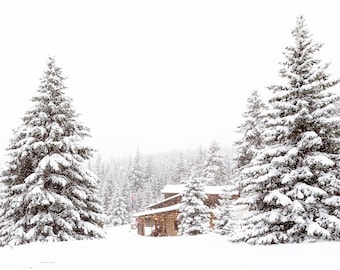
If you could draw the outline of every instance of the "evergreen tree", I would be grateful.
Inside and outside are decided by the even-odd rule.
[[[163,186],[159,189],[159,181],[156,176],[155,173],[155,165],[153,160],[150,156],[146,161],[145,172],[144,177],[145,175],[145,179],[144,198],[145,196],[144,206],[146,206],[160,199],[160,191]]]
[[[109,167],[103,160],[103,159],[100,153],[95,158],[93,164],[89,163],[90,167],[89,167],[91,171],[92,171],[96,174],[99,179],[99,183],[98,194],[99,197],[105,213],[107,215],[109,215],[110,209],[112,209],[112,204],[115,186],[114,188],[114,177],[113,172]]]
[[[145,186],[145,182],[144,171],[142,162],[142,158],[139,150],[137,150],[136,154],[132,162],[130,162],[128,174],[129,187],[130,195],[129,194],[130,200],[130,206],[131,212],[137,212],[142,210],[143,208],[143,190]]]
[[[243,135],[241,139],[235,143],[236,150],[236,154],[234,159],[236,163],[236,168],[241,169],[248,165],[257,153],[259,149],[262,149],[263,145],[263,133],[264,127],[263,118],[263,114],[266,108],[265,104],[261,99],[259,93],[255,89],[247,100],[246,112],[243,115],[244,121],[238,128],[237,132]]]
[[[0,241],[1,245],[12,244],[16,245],[36,241],[65,241],[71,239],[87,239],[104,237],[103,225],[106,219],[97,195],[98,178],[92,173],[84,168],[83,161],[88,160],[92,154],[92,148],[81,146],[81,140],[89,135],[89,130],[77,121],[77,115],[71,105],[71,101],[64,93],[65,88],[61,69],[55,65],[55,58],[49,58],[47,70],[44,74],[38,91],[39,95],[32,99],[35,106],[24,115],[22,125],[17,129],[8,148],[10,159],[0,181],[5,187],[1,208],[5,209],[0,218]]]
[[[206,155],[206,151],[200,146],[195,157],[194,162],[193,160],[193,165],[190,167],[195,167],[196,170],[199,175],[202,175],[205,165]]]
[[[228,179],[227,180],[227,175],[226,166],[225,166],[223,157],[220,152],[221,152],[221,149],[219,145],[216,141],[213,141],[210,146],[207,153],[202,174],[203,177],[205,182],[205,185],[225,185]]]
[[[142,162],[141,155],[139,150],[137,150],[135,157],[131,165],[130,164],[129,174],[128,172],[129,181],[131,189],[132,192],[135,193],[139,190],[143,188],[144,173],[143,168]]]
[[[111,223],[115,226],[119,226],[121,225],[128,224],[130,221],[130,216],[128,212],[126,201],[126,197],[121,193],[119,193],[115,200],[115,201],[113,204],[113,209],[111,213],[110,214]]]
[[[90,170],[96,174],[99,179],[98,195],[102,202],[105,209],[105,205],[104,201],[105,201],[104,196],[106,185],[108,183],[106,183],[104,163],[101,155],[99,154],[98,154],[95,159],[93,164],[88,164],[92,167],[89,167]]]
[[[241,188],[242,184],[242,174],[240,173],[243,169],[247,167],[258,151],[262,149],[264,145],[263,138],[264,125],[263,118],[267,107],[261,99],[259,94],[257,90],[251,92],[251,94],[247,100],[247,104],[246,106],[247,110],[243,113],[244,121],[238,128],[237,132],[242,134],[242,138],[234,143],[236,150],[234,158],[235,166],[235,175],[231,184],[234,187],[230,187],[237,193],[240,193]]]
[[[326,70],[329,65],[321,65],[321,61],[315,58],[314,54],[320,50],[321,45],[313,42],[312,37],[306,27],[304,17],[299,17],[295,28],[292,32],[295,42],[294,46],[287,47],[285,53],[286,61],[282,63],[281,77],[286,80],[286,84],[270,86],[275,96],[269,101],[272,108],[265,118],[265,148],[257,153],[247,169],[242,170],[245,177],[243,191],[247,196],[240,201],[250,206],[255,213],[245,221],[242,233],[233,239],[242,240],[255,244],[285,243],[322,240],[340,240],[340,123],[339,118],[335,117],[336,103],[339,97],[330,91],[339,81],[332,80]]]
[[[114,197],[115,190],[117,187],[117,183],[115,183],[115,179],[116,180],[112,174],[112,171],[110,174],[109,172],[104,174],[102,182],[104,183],[102,189],[101,193],[100,195],[102,204],[104,208],[104,210],[107,216],[111,215],[110,214],[110,209],[112,209],[112,205]]]
[[[172,179],[173,179],[172,182],[178,184],[183,184],[187,175],[187,168],[186,164],[184,160],[183,153],[180,153],[179,159],[176,165],[175,164],[174,173]]]
[[[178,234],[181,235],[195,235],[200,234],[207,233],[209,228],[209,219],[210,221],[209,208],[203,202],[208,198],[204,191],[205,187],[202,179],[197,173],[194,169],[193,169],[185,184],[185,188],[184,192],[182,196],[182,204],[178,218],[180,222]]]
[[[223,235],[227,235],[231,233],[233,229],[233,219],[231,214],[232,210],[231,206],[230,193],[229,191],[226,187],[223,191],[221,200],[219,200],[219,206],[217,210],[216,216],[216,220],[214,222],[215,228],[215,232],[216,232]]]
[[[232,160],[229,156],[230,155],[226,153],[224,157],[224,161],[223,161],[225,169],[226,175],[226,179],[227,183],[226,184],[230,185],[233,180],[232,177],[233,179],[234,172]]]

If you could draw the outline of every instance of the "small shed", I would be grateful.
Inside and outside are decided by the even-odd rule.
[[[177,219],[181,205],[182,205],[181,201],[184,190],[184,185],[166,185],[161,192],[164,197],[164,199],[148,206],[146,211],[141,212],[134,215],[137,220],[137,231],[139,235],[158,236],[173,236],[177,235],[179,223]],[[205,186],[205,192],[208,198],[205,203],[212,211],[217,205],[223,190],[223,186]],[[210,225],[213,226],[214,215],[211,212],[211,220]]]

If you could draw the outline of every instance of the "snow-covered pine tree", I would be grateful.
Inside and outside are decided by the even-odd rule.
[[[72,239],[83,239],[100,238],[105,236],[102,226],[107,221],[97,195],[98,178],[92,173],[84,168],[82,162],[89,159],[92,154],[92,149],[81,145],[82,138],[89,136],[89,130],[76,120],[78,116],[72,107],[70,98],[66,97],[64,93],[65,87],[61,68],[56,66],[54,58],[49,58],[47,69],[43,77],[38,91],[39,95],[32,99],[35,106],[24,115],[22,124],[16,131],[8,149],[10,159],[2,175],[1,180],[5,187],[4,199],[1,205],[5,210],[0,218],[0,241],[2,245],[13,244],[15,245],[37,241],[64,241]]]
[[[226,167],[224,163],[224,159],[220,152],[221,152],[221,149],[219,145],[216,141],[213,141],[210,145],[208,150],[204,164],[204,168],[202,174],[204,180],[205,185],[225,185],[227,182],[227,176]]]
[[[191,163],[189,163],[188,170],[190,173],[191,169],[189,168],[195,168],[196,172],[201,176],[205,167],[206,154],[206,150],[201,146],[200,146],[195,153],[192,159]],[[187,176],[186,177],[187,179]]]
[[[110,213],[110,209],[112,209],[112,205],[114,196],[115,190],[117,187],[117,182],[115,178],[115,176],[113,176],[112,172],[108,172],[104,174],[102,182],[104,183],[100,194],[100,198],[106,215],[109,216]]]
[[[189,176],[186,181],[184,191],[182,195],[182,205],[180,208],[180,212],[178,218],[179,222],[180,220],[178,235],[194,235],[207,233],[209,229],[209,223],[210,219],[209,208],[203,203],[207,199],[207,195],[205,193],[205,187],[203,183],[203,179],[198,175],[196,170],[193,168]]]
[[[244,122],[239,126],[236,132],[242,134],[241,138],[234,143],[235,149],[235,153],[233,159],[235,167],[235,173],[229,188],[233,190],[234,193],[240,193],[241,188],[242,184],[242,174],[240,173],[251,161],[255,156],[258,151],[263,148],[264,144],[263,139],[264,124],[263,119],[267,107],[260,97],[260,96],[257,90],[253,90],[247,100],[246,110],[243,114]]]
[[[106,161],[105,163],[100,153],[95,157],[96,158],[89,161],[89,169],[96,174],[99,179],[98,194],[99,198],[104,209],[105,214],[109,217],[109,212],[112,208],[112,204],[115,186],[114,179],[115,177],[112,170],[111,171],[110,166]]]
[[[215,232],[223,235],[227,235],[231,233],[233,229],[233,222],[231,202],[231,194],[229,189],[225,187],[222,194],[222,198],[223,199],[219,200],[219,207],[217,208],[216,215],[216,219],[214,222],[215,228]]]
[[[159,181],[156,176],[155,165],[154,160],[150,157],[149,156],[146,160],[145,170],[144,179],[145,182],[144,193],[145,200],[144,201],[145,206],[146,206],[160,199],[160,192],[161,188],[159,188]]]
[[[184,159],[182,151],[179,156],[179,159],[176,165],[175,164],[174,172],[172,176],[172,182],[176,184],[183,184],[185,179],[187,175],[187,171],[188,171],[185,160]]]
[[[113,208],[110,214],[111,223],[115,226],[119,226],[121,225],[128,224],[130,221],[130,216],[128,211],[126,202],[127,200],[125,196],[120,192],[117,195],[113,204]]]
[[[141,154],[139,150],[137,150],[136,154],[133,160],[129,162],[129,166],[127,176],[128,174],[129,193],[130,201],[129,206],[130,212],[135,212],[140,211],[142,210],[144,205],[143,202],[143,191],[145,183],[145,179],[144,175],[145,175],[144,169],[143,167]]]
[[[247,100],[246,110],[243,114],[244,121],[238,128],[237,132],[243,135],[242,136],[241,139],[235,142],[235,146],[236,152],[234,159],[235,163],[237,169],[241,169],[250,163],[253,158],[259,149],[262,149],[263,145],[263,133],[264,127],[263,118],[263,114],[266,109],[266,107],[264,103],[261,99],[259,94],[257,90],[253,90],[251,94]]]
[[[245,187],[243,191],[247,196],[242,200],[255,213],[245,221],[242,233],[235,237],[234,240],[243,240],[249,243],[258,244],[286,243],[321,240],[340,240],[340,117],[335,117],[336,103],[339,97],[330,91],[339,81],[331,79],[327,71],[328,65],[321,65],[321,61],[315,58],[314,54],[320,50],[321,45],[313,42],[311,35],[306,27],[303,16],[297,18],[297,24],[292,32],[295,42],[294,46],[287,47],[285,53],[286,61],[282,63],[281,77],[286,80],[286,84],[270,86],[275,96],[269,101],[272,108],[266,117],[265,132],[264,131],[266,147],[258,152],[248,168],[243,169]]]
[[[93,164],[89,163],[90,166],[89,169],[96,174],[99,179],[98,193],[101,200],[103,204],[103,205],[105,209],[105,201],[104,196],[106,184],[105,170],[105,166],[101,155],[99,153],[94,160]],[[92,161],[91,159],[89,162]]]
[[[144,172],[142,162],[141,154],[139,150],[138,149],[132,163],[130,165],[128,176],[131,189],[132,192],[135,193],[139,190],[143,188]]]

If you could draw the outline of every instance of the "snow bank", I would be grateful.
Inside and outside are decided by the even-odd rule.
[[[266,270],[295,269],[336,269],[338,265],[337,259],[340,251],[340,244],[336,242],[325,242],[305,244],[295,244],[264,246],[252,246],[244,244],[234,244],[227,241],[226,237],[211,233],[206,235],[182,237],[145,237],[137,235],[135,230],[131,231],[129,226],[108,228],[108,238],[103,240],[73,241],[58,243],[33,243],[21,246],[0,248],[0,270],[20,270],[29,269],[38,270],[61,269],[65,270],[84,269],[146,269],[150,270],[157,269],[212,269],[216,270],[237,269],[245,269],[249,270],[256,269]]]

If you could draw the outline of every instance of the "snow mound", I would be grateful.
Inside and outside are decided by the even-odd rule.
[[[107,228],[107,239],[62,242],[56,243],[32,243],[20,246],[0,248],[0,270],[20,270],[29,269],[38,270],[61,269],[65,270],[84,269],[114,269],[118,268],[129,269],[146,269],[150,270],[157,269],[214,269],[218,270],[233,269],[254,269],[269,270],[292,269],[336,269],[338,255],[340,251],[340,246],[338,242],[324,242],[300,244],[293,244],[266,246],[253,246],[245,244],[236,244],[228,242],[226,237],[211,233],[205,235],[174,237],[145,237],[137,235],[136,230],[131,230],[129,225]]]

